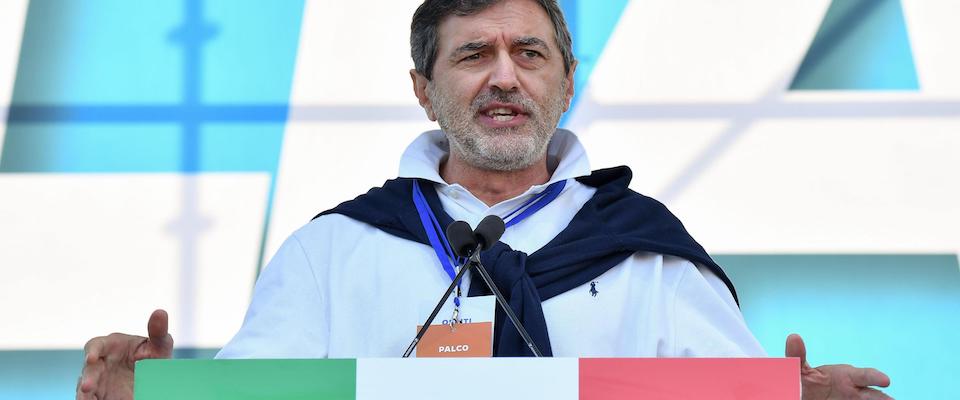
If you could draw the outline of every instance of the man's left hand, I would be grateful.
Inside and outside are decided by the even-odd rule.
[[[873,368],[857,368],[850,365],[827,365],[813,368],[807,363],[805,346],[801,337],[795,333],[787,337],[785,357],[800,357],[801,367],[802,400],[844,400],[849,399],[892,400],[892,398],[871,386],[887,387],[890,382],[889,376]]]

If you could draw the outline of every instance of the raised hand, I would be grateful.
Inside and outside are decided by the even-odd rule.
[[[785,353],[787,357],[800,357],[801,366],[802,400],[844,400],[848,399],[863,400],[893,400],[889,396],[870,386],[888,387],[891,381],[884,373],[872,368],[859,368],[844,364],[840,365],[827,365],[813,368],[807,363],[805,346],[801,337],[796,334],[792,334],[787,337]]]
[[[133,396],[134,368],[137,360],[152,358],[170,358],[173,350],[173,338],[168,332],[168,314],[163,310],[154,310],[148,321],[148,337],[116,333],[91,339],[84,347],[85,355],[85,364],[77,384],[76,395],[78,400],[131,400]]]

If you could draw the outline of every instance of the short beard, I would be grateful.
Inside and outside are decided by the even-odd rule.
[[[506,92],[496,89],[492,92],[486,92],[479,95],[474,99],[469,108],[460,107],[445,93],[435,87],[432,82],[426,87],[441,129],[445,132],[449,142],[451,154],[455,154],[470,166],[484,170],[501,171],[515,171],[525,169],[544,159],[549,142],[555,132],[565,104],[566,81],[562,81],[558,93],[550,97],[547,104],[542,107],[534,101],[515,92]],[[529,116],[528,123],[521,127],[488,129],[477,125],[475,118],[481,108],[493,101],[522,105]]]

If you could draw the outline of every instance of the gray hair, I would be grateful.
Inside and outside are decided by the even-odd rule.
[[[449,15],[466,16],[477,13],[497,3],[502,0],[425,0],[418,8],[415,13],[411,24],[411,55],[413,59],[416,71],[432,81],[432,70],[437,57],[438,49],[438,28],[442,20]],[[560,49],[566,72],[568,74],[575,60],[572,50],[572,39],[561,10],[556,0],[536,0],[545,11],[553,23],[556,42]]]

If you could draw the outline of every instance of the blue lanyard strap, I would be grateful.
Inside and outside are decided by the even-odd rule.
[[[456,275],[453,261],[455,256],[435,215],[430,208],[423,194],[418,183],[415,179],[413,182],[413,201],[415,205],[422,224],[432,248],[434,249],[443,269],[452,280]],[[454,297],[454,303],[459,306],[459,297]]]
[[[437,256],[442,268],[452,281],[456,276],[455,263],[459,263],[446,238],[444,231],[423,194],[417,180],[412,182],[413,190],[413,201],[418,213],[421,222],[429,241]],[[506,216],[505,227],[509,228],[532,215],[556,199],[565,187],[566,180],[561,180],[550,185],[543,191],[527,201]],[[454,298],[455,306],[460,306],[459,295]]]
[[[566,180],[561,180],[550,185],[543,191],[530,199],[505,217],[505,228],[508,228],[520,222],[524,219],[535,213],[556,199],[565,187]],[[524,210],[514,217],[517,212]]]

